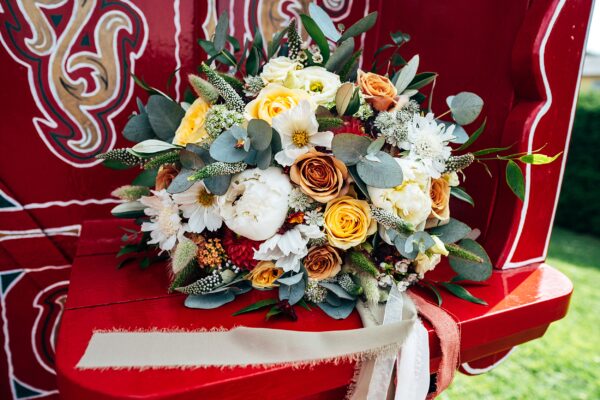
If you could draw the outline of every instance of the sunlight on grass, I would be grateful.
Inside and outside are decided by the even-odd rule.
[[[600,283],[600,239],[555,228],[553,234],[547,262],[568,276],[574,284],[574,292],[567,317],[551,325],[543,338],[519,346],[506,361],[489,373],[474,377],[458,375],[450,389],[438,398],[446,400],[453,399],[467,400],[496,399],[503,400],[520,399],[535,400],[542,399],[563,400],[586,399],[600,399],[600,291],[597,287]]]

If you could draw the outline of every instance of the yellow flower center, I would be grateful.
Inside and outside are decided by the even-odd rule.
[[[294,145],[300,148],[306,146],[309,142],[309,136],[308,132],[304,131],[295,131],[292,135],[292,141]]]
[[[319,81],[314,81],[316,82],[311,82],[310,87],[310,91],[313,92],[322,92],[324,87],[323,83]]]
[[[214,195],[210,193],[205,189],[203,189],[203,188],[199,190],[197,197],[197,202],[203,206],[206,207],[210,206],[214,203],[215,197]]]

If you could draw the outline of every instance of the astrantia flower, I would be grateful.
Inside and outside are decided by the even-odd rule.
[[[299,224],[283,233],[277,233],[271,238],[265,241],[254,254],[255,260],[276,260],[276,266],[282,268],[285,272],[290,271],[299,271],[301,259],[305,257],[308,253],[307,247],[309,240],[323,237],[324,235],[317,226]]]
[[[319,146],[327,148],[331,148],[331,142],[334,136],[332,132],[318,132],[318,123],[315,115],[309,102],[303,99],[297,106],[282,113],[273,118],[272,126],[281,135],[282,150],[275,155],[275,160],[280,164],[284,166],[291,166],[297,157],[307,152],[315,146]]]
[[[309,196],[305,194],[297,187],[292,189],[289,199],[289,207],[296,211],[306,211],[312,205],[313,201]]]
[[[408,127],[412,121],[415,115],[418,115],[420,108],[417,102],[416,103],[413,99],[400,109],[387,112],[380,112],[375,119],[374,124],[375,126],[385,138],[387,143],[388,143],[399,148],[408,149],[410,144],[407,141],[408,131]]]
[[[188,231],[196,233],[201,233],[206,229],[214,231],[220,228],[222,224],[222,219],[219,212],[219,207],[217,201],[217,197],[209,192],[203,182],[197,182],[184,192],[173,195],[174,201],[179,204],[185,218],[188,218]]]
[[[447,143],[455,137],[453,136],[454,124],[448,128],[443,124],[436,122],[432,113],[428,113],[424,118],[419,115],[415,115],[408,127],[407,137],[409,154],[408,159],[416,161],[423,165],[432,178],[439,178],[444,171],[446,160],[451,156],[451,148]]]
[[[150,232],[151,240],[147,243],[152,244],[158,244],[160,249],[168,251],[174,248],[178,238],[182,236],[185,231],[179,212],[179,208],[166,190],[152,191],[153,196],[142,196],[139,201],[147,207],[144,211],[146,215],[150,217],[150,222],[144,222],[140,229],[145,232]]]
[[[318,210],[310,210],[304,214],[304,220],[308,225],[323,226],[324,222],[324,213]]]

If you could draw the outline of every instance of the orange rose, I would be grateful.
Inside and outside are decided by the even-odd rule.
[[[366,100],[370,103],[372,107],[379,111],[386,111],[395,106],[398,99],[398,95],[397,90],[390,80],[386,77],[374,73],[358,70],[357,82]]]
[[[313,150],[299,156],[294,162],[290,169],[290,179],[299,186],[304,193],[319,202],[324,203],[346,194],[349,188],[348,171],[344,163],[332,156],[327,154]]]
[[[339,273],[341,269],[342,260],[339,254],[332,246],[325,245],[323,246],[313,247],[309,250],[307,255],[304,260],[304,265],[310,278],[317,280],[322,280],[333,277]]]
[[[449,203],[451,186],[447,176],[444,175],[439,178],[431,180],[430,196],[432,201],[431,213],[430,214],[427,221],[426,227],[432,227],[445,224],[449,221],[450,215]]]
[[[179,173],[179,169],[173,164],[165,164],[160,167],[158,173],[156,177],[155,186],[155,190],[159,191],[168,187],[172,181],[177,175]]]

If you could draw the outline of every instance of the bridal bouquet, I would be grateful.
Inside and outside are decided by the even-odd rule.
[[[391,34],[391,42],[376,51],[372,72],[360,69],[361,49],[355,49],[355,39],[375,24],[376,12],[347,27],[336,26],[322,9],[311,3],[310,15],[301,15],[302,29],[310,41],[304,41],[294,20],[265,46],[259,32],[243,45],[227,34],[228,14],[221,14],[212,39],[199,41],[208,58],[189,79],[191,90],[182,104],[136,77],[136,81],[150,93],[147,105],[138,100],[139,112],[131,117],[124,129],[124,136],[136,144],[131,148],[115,149],[99,156],[114,168],[140,167],[144,170],[132,185],[118,188],[113,194],[124,201],[112,211],[116,217],[135,218],[141,231],[129,231],[122,239],[128,242],[117,256],[126,257],[121,264],[137,259],[132,253],[152,254],[151,249],[158,248],[160,258],[169,258],[172,275],[170,290],[187,294],[186,307],[216,308],[251,290],[273,290],[273,296],[240,310],[239,314],[266,308],[268,318],[280,314],[296,319],[294,306],[316,306],[335,319],[348,317],[359,299],[373,304],[385,302],[392,285],[403,291],[415,283],[431,289],[438,299],[440,287],[468,301],[485,304],[466,290],[463,282],[487,280],[493,270],[490,260],[469,226],[451,217],[450,197],[473,204],[473,200],[459,185],[465,169],[473,163],[494,159],[506,161],[507,182],[517,196],[523,196],[523,176],[517,162],[543,164],[555,159],[541,154],[491,155],[508,149],[468,150],[485,129],[485,121],[469,136],[464,127],[477,120],[484,103],[480,97],[465,91],[447,98],[448,111],[436,116],[421,90],[436,80],[435,72],[418,72],[419,56],[405,62],[398,51],[411,37],[400,32]],[[456,276],[448,282],[431,282],[423,278],[447,256]],[[145,255],[139,263],[145,268],[153,258]]]

